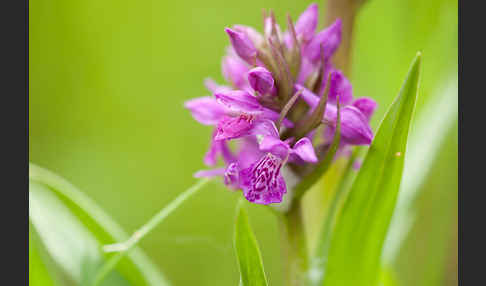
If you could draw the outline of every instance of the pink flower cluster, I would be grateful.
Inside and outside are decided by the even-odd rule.
[[[189,100],[185,104],[195,119],[202,124],[214,126],[210,147],[204,159],[205,164],[214,167],[221,156],[224,167],[197,172],[195,177],[222,176],[226,185],[234,189],[241,189],[246,199],[251,202],[261,204],[279,203],[287,192],[286,182],[281,170],[284,166],[299,177],[309,171],[327,152],[335,132],[337,119],[337,104],[339,104],[341,118],[341,149],[353,145],[369,145],[374,137],[368,122],[376,107],[376,102],[369,98],[353,98],[352,85],[342,72],[333,67],[331,60],[341,41],[341,21],[338,20],[328,27],[316,33],[318,21],[318,6],[312,3],[300,16],[295,24],[288,18],[288,30],[282,32],[272,13],[264,18],[264,35],[250,27],[239,25],[225,29],[231,43],[222,62],[222,72],[229,85],[223,87],[208,79],[206,85],[213,95]],[[236,146],[228,146],[230,140],[236,140]]]

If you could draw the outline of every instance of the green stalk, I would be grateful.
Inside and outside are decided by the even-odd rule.
[[[307,243],[307,239],[305,233],[302,211],[300,202],[293,205],[289,212],[284,214],[280,217],[281,237],[281,245],[283,257],[285,278],[284,276],[284,285],[291,286],[302,286],[307,284],[307,275],[309,267],[309,259]]]
[[[211,180],[207,178],[204,178],[182,193],[175,199],[162,209],[138,230],[134,232],[132,236],[125,242],[110,245],[106,245],[104,248],[106,252],[117,251],[118,253],[110,258],[100,269],[94,279],[93,285],[96,286],[101,284],[104,279],[116,266],[125,255],[138,244],[140,240],[148,234],[166,218],[171,213],[181,205],[186,200],[194,194]]]

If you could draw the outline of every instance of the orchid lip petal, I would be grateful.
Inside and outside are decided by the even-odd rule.
[[[240,172],[240,182],[245,198],[252,203],[267,205],[273,203],[281,203],[283,196],[287,191],[285,181],[280,172],[283,162],[279,157],[269,153],[267,153],[249,167]]]

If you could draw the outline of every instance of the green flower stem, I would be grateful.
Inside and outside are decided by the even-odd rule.
[[[105,246],[104,249],[107,252],[117,251],[118,253],[110,258],[101,268],[95,278],[93,284],[94,286],[99,285],[103,280],[116,266],[121,259],[132,249],[137,245],[140,240],[148,234],[166,218],[170,214],[182,204],[186,200],[208,183],[211,179],[204,178],[182,193],[175,199],[165,207],[162,209],[145,224],[132,235],[127,241],[120,243]]]
[[[280,216],[281,238],[281,246],[282,250],[285,276],[284,281],[285,285],[292,286],[302,286],[306,284],[309,265],[309,258],[307,244],[301,208],[301,204],[300,202],[293,205],[289,212]]]

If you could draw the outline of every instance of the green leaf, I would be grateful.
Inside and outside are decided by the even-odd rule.
[[[255,286],[268,285],[267,282],[260,251],[258,245],[257,241],[253,233],[248,220],[248,216],[246,211],[242,205],[243,201],[241,199],[237,206],[237,211],[235,228],[234,239],[234,245],[236,252],[240,273],[240,285],[245,286]]]
[[[409,146],[403,174],[403,182],[401,186],[396,208],[385,243],[384,254],[384,260],[389,263],[393,261],[405,237],[416,219],[416,215],[413,209],[413,204],[416,200],[422,185],[429,176],[430,170],[447,138],[447,134],[454,128],[457,121],[457,109],[458,105],[457,90],[458,85],[457,78],[457,73],[453,73],[450,77],[447,77],[443,85],[435,91],[433,96],[421,112],[413,124],[414,128],[410,135]]]
[[[91,200],[65,180],[49,171],[30,163],[29,168],[29,218],[35,231],[38,235],[50,256],[56,264],[71,280],[81,285],[89,285],[92,279],[105,260],[114,254],[105,254],[102,250],[103,245],[126,239],[127,235],[122,230],[110,217]],[[165,279],[140,249],[135,249],[129,255],[118,264],[116,270],[109,275],[102,285],[168,285]]]
[[[404,83],[398,95],[385,115],[378,130],[361,168],[350,190],[340,215],[337,219],[330,246],[328,260],[324,274],[324,285],[331,286],[336,285],[369,286],[376,285],[380,271],[380,259],[384,241],[393,213],[401,180],[410,124],[417,96],[420,72],[421,55],[418,53],[412,64]]]
[[[52,286],[56,285],[53,279],[49,273],[44,261],[42,261],[41,257],[37,248],[37,244],[32,237],[31,231],[29,229],[29,286]]]

